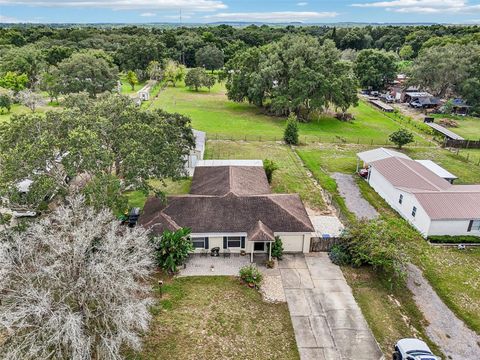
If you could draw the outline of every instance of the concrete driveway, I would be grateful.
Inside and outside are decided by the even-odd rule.
[[[327,253],[313,253],[305,255],[286,255],[283,260],[279,262],[279,269],[295,333],[298,348],[302,360],[370,360],[383,359],[383,355],[366,322],[339,267],[333,264],[328,257]]]

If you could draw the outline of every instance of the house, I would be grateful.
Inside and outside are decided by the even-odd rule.
[[[271,193],[261,160],[248,161],[211,160],[204,162],[199,160],[194,172],[190,193],[182,196],[169,196],[164,204],[160,199],[152,197],[147,200],[139,223],[157,234],[162,234],[164,230],[176,230],[185,226],[192,230],[191,237],[196,252],[205,252],[217,247],[223,252],[239,253],[243,251],[250,255],[252,261],[255,253],[270,254],[271,244],[277,235],[281,237],[285,252],[309,252],[312,233],[314,229],[306,210],[298,194],[283,194]]]
[[[456,98],[452,100],[452,114],[464,116],[468,115],[468,112],[470,108],[470,106],[466,104],[466,103],[463,99],[459,98]]]
[[[193,133],[195,140],[195,147],[191,150],[189,155],[186,161],[186,169],[189,175],[192,176],[196,165],[199,160],[203,160],[205,149],[206,137],[206,133],[204,132],[193,129]]]
[[[360,160],[364,162],[364,167],[368,172],[365,177],[369,184],[384,200],[425,237],[433,235],[473,235],[480,236],[480,185],[453,185],[453,181],[457,177],[436,164],[429,161],[414,161],[404,154],[397,156],[398,152],[385,149],[376,149],[356,154]],[[386,154],[390,152],[390,157]]]
[[[441,105],[441,101],[427,92],[411,91],[406,91],[403,97],[403,101],[411,105],[412,107],[425,109],[434,108]]]

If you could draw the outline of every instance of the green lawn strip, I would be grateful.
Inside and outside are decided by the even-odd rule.
[[[163,191],[167,195],[177,195],[186,194],[190,191],[191,179],[187,178],[174,181],[172,180],[166,180],[164,186],[160,181],[156,180],[150,181],[150,185],[154,187],[157,190]],[[128,204],[129,208],[135,207],[142,208],[144,205],[147,198],[147,195],[141,191],[129,191],[124,194],[128,199]]]
[[[262,114],[261,109],[246,103],[236,103],[228,100],[225,94],[226,90],[223,84],[217,84],[209,91],[205,89],[198,92],[189,89],[180,84],[175,87],[168,87],[160,93],[157,99],[153,101],[151,108],[159,107],[171,112],[178,112],[190,116],[194,128],[207,132],[210,139],[242,140],[258,141],[267,140],[276,141],[282,139],[286,119]],[[327,116],[321,116],[307,123],[300,123],[300,140],[307,143],[312,142],[356,143],[376,145],[384,145],[389,143],[388,136],[402,126],[387,117],[381,112],[360,101],[359,106],[351,110],[355,116],[355,120],[351,122],[346,122]],[[426,141],[417,135],[414,140],[419,144],[428,145]]]
[[[163,287],[163,296],[161,300],[157,287],[156,296],[160,303],[151,310],[154,315],[149,331],[144,337],[143,350],[139,353],[126,355],[128,359],[234,359],[299,359],[298,351],[287,305],[286,303],[274,304],[264,302],[258,292],[243,285],[237,277],[204,276],[169,279]]]
[[[359,178],[358,183],[361,192],[365,199],[371,203],[382,215],[386,221],[391,221],[401,225],[405,232],[415,232],[416,234],[413,241],[403,243],[411,261],[422,269],[424,275],[436,292],[449,308],[473,330],[480,334],[480,284],[478,280],[480,276],[480,249],[478,248],[461,251],[454,248],[449,248],[431,245],[404,220],[364,181]]]
[[[279,168],[273,175],[272,188],[273,192],[280,193],[298,193],[302,199],[309,207],[319,210],[324,210],[326,207],[322,197],[318,189],[307,175],[305,170],[293,151],[290,147],[274,142],[256,142],[234,141],[208,141],[205,154],[205,159],[269,159],[278,164]]]
[[[430,341],[424,330],[428,324],[414,302],[412,293],[406,287],[396,287],[391,290],[387,281],[371,268],[367,267],[355,268],[344,266],[342,271],[348,283],[352,289],[353,294],[359,306],[384,354],[390,356],[394,345],[399,339],[407,337],[419,337],[425,340],[435,353],[440,354],[438,346]]]

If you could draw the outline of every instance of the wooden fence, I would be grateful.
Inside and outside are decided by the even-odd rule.
[[[443,147],[459,148],[463,148],[468,149],[468,148],[473,149],[480,149],[480,140],[461,140],[445,139],[443,145]]]
[[[342,240],[341,238],[337,237],[324,238],[318,237],[315,237],[311,238],[310,248],[310,252],[328,252],[335,245],[341,242]]]

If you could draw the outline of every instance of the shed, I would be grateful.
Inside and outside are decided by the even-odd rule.
[[[440,177],[448,181],[453,184],[454,180],[458,179],[458,177],[448,171],[439,165],[434,162],[430,160],[415,160]]]
[[[425,124],[429,126],[436,131],[440,133],[445,137],[449,139],[458,140],[464,140],[464,138],[456,134],[450,130],[440,125],[433,122],[425,122]]]

